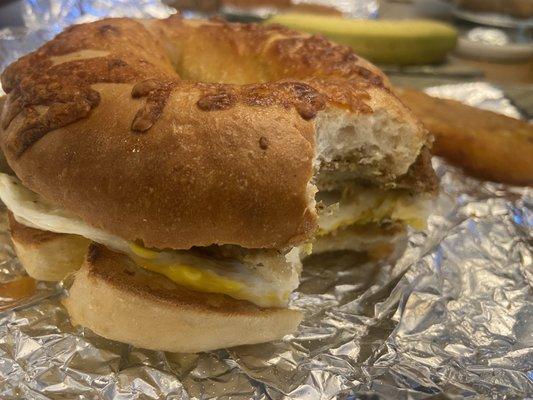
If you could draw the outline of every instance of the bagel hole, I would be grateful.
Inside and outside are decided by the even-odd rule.
[[[271,81],[270,77],[258,67],[242,65],[234,66],[234,68],[221,68],[217,70],[210,70],[200,65],[192,64],[185,64],[183,62],[174,65],[176,73],[184,80],[194,82],[226,84],[242,85],[258,83],[265,83]]]
[[[263,83],[276,80],[275,76],[269,72],[266,64],[258,57],[251,57],[241,49],[235,47],[231,41],[214,40],[210,37],[202,41],[202,46],[198,46],[198,41],[202,40],[197,38],[193,43],[186,43],[175,44],[168,52],[175,72],[184,80],[194,82],[243,85],[257,83]]]

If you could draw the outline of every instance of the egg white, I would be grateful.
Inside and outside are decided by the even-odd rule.
[[[370,223],[380,223],[386,220],[402,222],[416,229],[424,229],[431,209],[432,201],[428,196],[420,195],[415,196],[399,191],[389,191],[367,188],[359,188],[356,190],[352,190],[348,195],[344,195],[339,199],[330,202],[319,214],[319,235],[325,235],[334,232],[338,229],[355,224],[362,225]],[[326,199],[328,194],[322,194]]]

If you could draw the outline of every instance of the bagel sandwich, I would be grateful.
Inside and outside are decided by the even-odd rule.
[[[274,340],[294,331],[302,318],[300,311],[287,308],[290,295],[298,286],[302,258],[312,251],[352,250],[372,253],[378,259],[399,249],[407,225],[422,228],[437,186],[428,151],[432,139],[395,95],[382,72],[344,46],[274,25],[234,24],[218,20],[188,20],[175,16],[162,20],[109,19],[72,26],[34,52],[19,59],[5,70],[0,79],[7,95],[0,117],[0,146],[13,173],[0,175],[0,197],[9,211],[10,231],[15,250],[28,274],[40,280],[59,280],[73,273],[64,303],[73,323],[82,325],[105,337],[156,350],[192,352]]]

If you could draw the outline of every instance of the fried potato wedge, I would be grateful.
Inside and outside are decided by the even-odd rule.
[[[483,179],[517,185],[533,186],[533,124],[488,111],[465,105],[457,101],[431,97],[423,92],[411,89],[404,89],[396,88],[396,92],[404,103],[410,108],[425,126],[435,136],[435,141],[432,151],[435,155],[441,156],[452,164],[460,167],[470,175]]]

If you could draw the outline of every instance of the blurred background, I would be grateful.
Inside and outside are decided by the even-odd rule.
[[[396,85],[420,88],[450,83],[474,81],[486,81],[499,85],[528,119],[533,117],[533,0],[283,0],[165,0],[166,4],[191,17],[220,15],[233,21],[258,21],[266,23],[278,23],[307,32],[324,34],[334,40],[352,46],[357,53],[380,65]],[[24,26],[23,15],[24,0],[0,0],[0,38],[3,27]],[[32,0],[36,3],[44,0]]]

